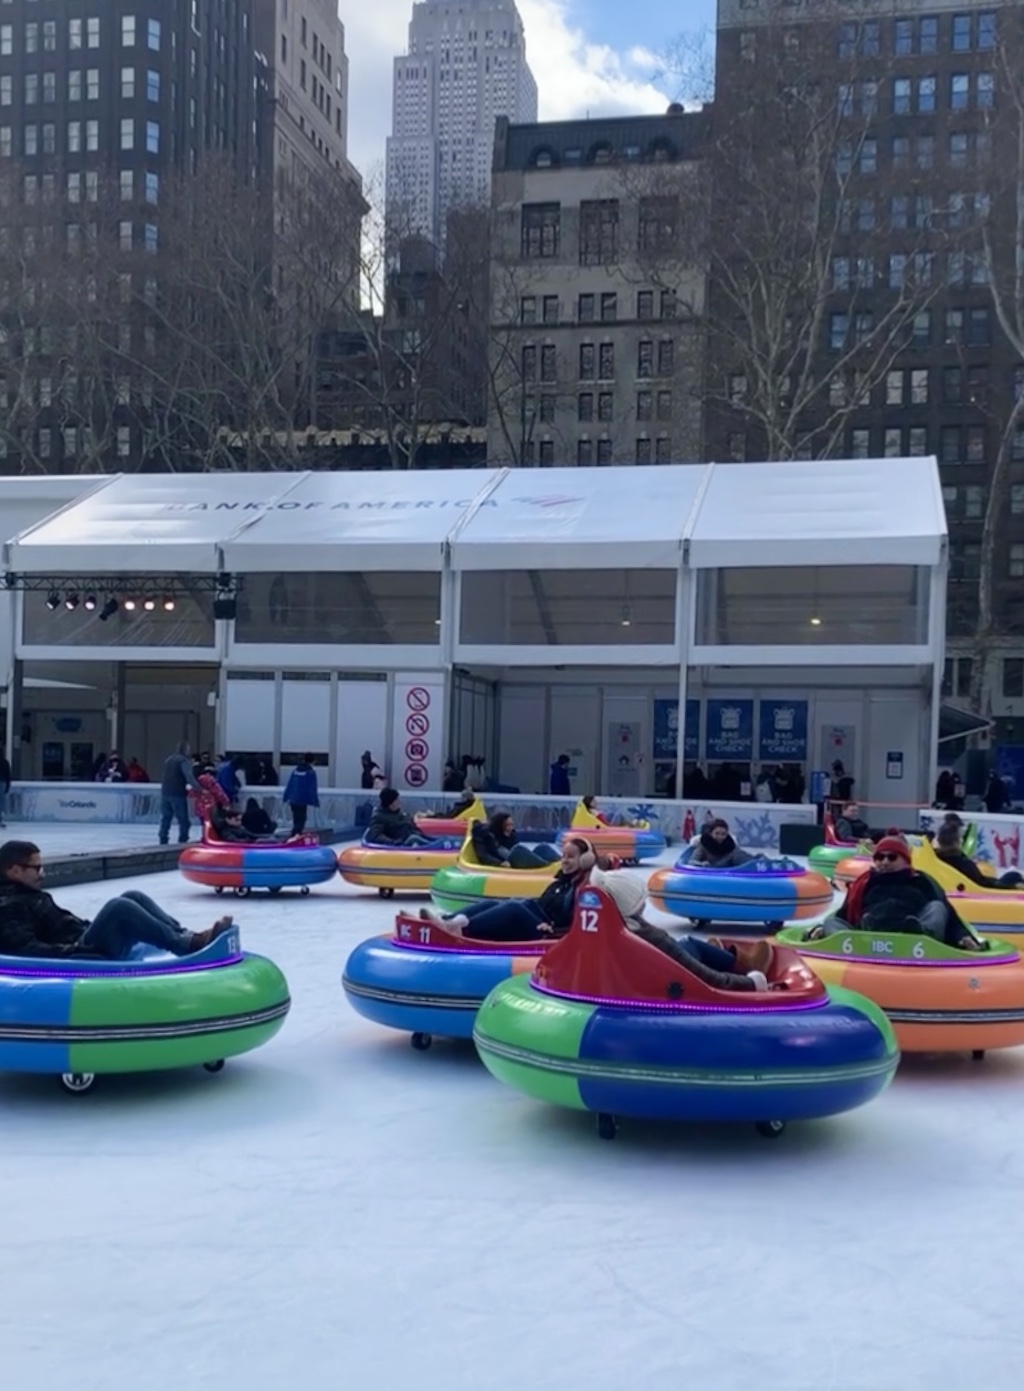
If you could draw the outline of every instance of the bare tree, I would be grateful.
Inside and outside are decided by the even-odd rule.
[[[966,254],[982,265],[995,316],[1014,365],[1003,380],[992,383],[992,417],[998,443],[989,479],[979,550],[976,621],[972,624],[970,706],[978,712],[992,683],[994,649],[1003,636],[996,601],[1001,560],[1005,558],[1007,520],[1011,512],[1009,495],[1014,465],[1024,456],[1024,87],[1021,76],[1024,53],[1024,16],[1008,9],[999,12],[999,39],[991,55],[995,74],[995,109],[984,133],[990,148],[991,167],[984,167],[984,190],[973,196],[971,208],[960,210],[964,217],[974,212],[975,235]]]
[[[678,266],[706,266],[709,289],[706,303],[689,302],[685,307],[703,327],[707,348],[705,402],[712,445],[738,457],[824,457],[844,453],[851,417],[864,407],[913,339],[916,325],[942,292],[941,257],[953,235],[917,176],[935,156],[927,141],[896,143],[892,170],[883,162],[875,129],[880,90],[889,71],[880,48],[865,47],[858,36],[836,55],[841,7],[835,4],[837,24],[795,25],[785,0],[768,0],[719,61],[733,65],[729,84],[716,98],[707,140],[708,196],[694,198],[668,180],[637,195],[673,202],[680,210],[673,258],[660,243],[648,269],[666,280],[679,280]],[[901,251],[892,253],[890,230],[901,226]]]

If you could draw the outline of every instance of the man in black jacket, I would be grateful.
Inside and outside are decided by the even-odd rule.
[[[198,933],[188,931],[145,895],[134,890],[108,901],[91,923],[58,906],[41,887],[44,872],[39,847],[30,842],[10,841],[0,845],[0,954],[23,957],[56,957],[83,956],[125,960],[138,943],[145,943],[180,957],[200,951],[233,926],[231,917],[221,918],[213,927]]]
[[[988,889],[1001,890],[1018,890],[1024,883],[1024,877],[1016,870],[1008,870],[997,879],[986,875],[962,849],[962,833],[958,818],[956,822],[948,820],[939,827],[935,836],[935,856],[955,870],[970,882]]]
[[[375,808],[368,828],[365,834],[365,841],[369,844],[384,845],[419,846],[429,844],[429,839],[420,833],[413,820],[401,808],[399,791],[389,787],[379,792],[379,806]]]

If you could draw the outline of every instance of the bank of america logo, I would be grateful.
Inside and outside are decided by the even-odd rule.
[[[535,497],[523,497],[515,499],[519,503],[545,508],[554,507],[583,501],[582,497],[557,495],[546,495]]]

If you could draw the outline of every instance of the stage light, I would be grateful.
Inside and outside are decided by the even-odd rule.
[[[87,594],[83,602],[83,606],[86,611],[93,612],[97,607],[97,600],[95,594]]]
[[[118,612],[120,606],[118,600],[113,597],[109,597],[105,602],[99,615],[100,621],[106,621]]]
[[[133,598],[125,598],[123,605],[124,609],[129,612],[133,612],[137,606],[137,601]]]
[[[59,607],[60,601],[60,597],[59,593],[55,591],[51,591],[46,600],[46,608],[51,611],[55,611]]]
[[[145,611],[150,612],[154,611],[156,607],[156,601],[152,598],[146,598],[143,603],[143,607]]]
[[[79,596],[75,593],[69,593],[65,598],[65,608],[69,611],[74,611],[79,605]]]
[[[164,598],[163,603],[163,609],[168,612],[173,612],[176,606],[175,600],[173,597],[169,596]]]

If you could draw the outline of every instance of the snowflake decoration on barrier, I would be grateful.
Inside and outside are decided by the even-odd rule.
[[[738,844],[754,849],[775,849],[778,844],[777,829],[768,813],[763,813],[760,817],[748,819],[740,817],[735,817],[735,838]]]

